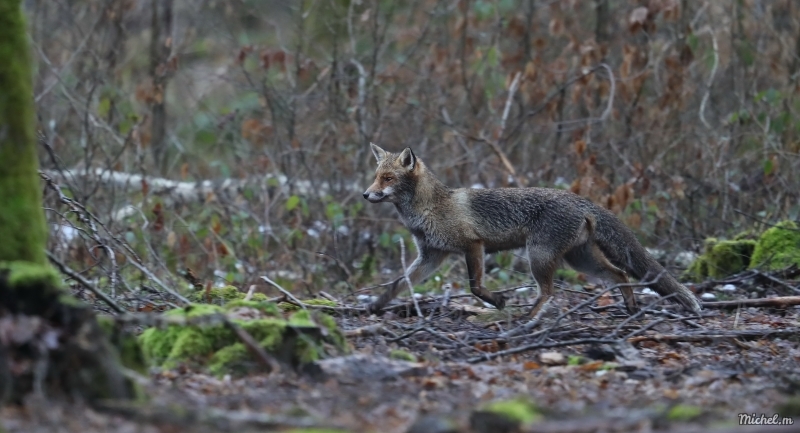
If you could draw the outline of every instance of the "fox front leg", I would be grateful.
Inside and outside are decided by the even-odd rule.
[[[465,252],[470,288],[473,295],[485,302],[495,306],[498,310],[502,310],[505,306],[505,297],[500,293],[493,293],[481,285],[484,272],[484,248],[482,243],[475,243]]]
[[[419,254],[406,271],[409,279],[412,285],[424,280],[438,268],[447,256],[447,252],[431,248],[426,246],[421,246],[418,241]],[[376,314],[398,295],[406,284],[404,275],[393,281],[389,289],[384,292],[378,299],[367,307],[367,313]]]

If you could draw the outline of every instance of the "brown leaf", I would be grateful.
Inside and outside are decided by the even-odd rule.
[[[528,361],[523,364],[523,370],[527,371],[541,368],[541,365],[533,361]]]
[[[613,298],[609,292],[605,292],[598,300],[597,302],[598,306],[604,307],[609,306],[614,304],[614,302]]]

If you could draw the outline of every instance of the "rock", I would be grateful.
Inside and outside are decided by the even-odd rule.
[[[564,355],[559,352],[545,352],[540,355],[540,363],[547,365],[562,365],[566,364],[566,359]]]
[[[392,380],[402,377],[421,376],[429,374],[429,369],[425,363],[397,360],[375,355],[355,354],[353,355],[326,359],[317,362],[324,373],[335,376],[345,376],[357,380],[371,381]]]
[[[713,301],[717,299],[716,295],[712,293],[704,293],[701,295],[701,299],[704,301]]]
[[[737,290],[736,286],[735,286],[732,284],[726,284],[718,288],[719,291],[726,292],[733,292]]]

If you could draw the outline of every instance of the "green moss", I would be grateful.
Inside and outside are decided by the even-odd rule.
[[[695,418],[702,414],[702,409],[696,406],[687,405],[683,404],[679,404],[674,406],[667,412],[666,416],[668,420],[675,421],[690,421]]]
[[[307,305],[324,306],[335,307],[337,306],[336,302],[325,299],[319,298],[305,300],[300,301]],[[284,311],[296,311],[302,308],[292,303],[286,302],[282,302],[278,304],[278,307]]]
[[[213,288],[206,292],[205,290],[201,290],[191,293],[188,297],[191,302],[216,304],[221,305],[231,301],[244,298],[246,294],[240,291],[236,287],[228,285],[229,286]],[[261,295],[264,296],[263,300],[267,299],[262,293]]]
[[[289,318],[289,325],[304,327],[302,326],[316,326],[316,325],[312,318],[310,311],[306,310],[301,310],[292,314]]]
[[[683,274],[682,278],[694,281],[701,281],[708,277],[709,273],[707,259],[703,254],[695,259]]]
[[[756,245],[756,241],[749,239],[742,239],[740,240],[726,240],[717,242],[706,255],[709,276],[716,279],[720,279],[746,270],[750,262],[750,258]]]
[[[256,309],[265,315],[278,317],[282,312],[280,309],[275,303],[264,300],[263,301],[253,300],[247,301],[243,300],[237,300],[231,301],[224,305],[224,309],[227,311],[237,308],[241,308],[243,307]]]
[[[248,369],[252,364],[250,354],[244,344],[240,343],[236,343],[225,347],[216,352],[210,359],[208,368],[210,373],[219,376],[230,373],[239,374],[243,374],[247,373]]]
[[[555,275],[556,279],[562,280],[571,283],[579,283],[579,273],[573,269],[567,268],[560,268],[556,270]]]
[[[109,316],[97,316],[97,322],[99,327],[117,349],[119,353],[122,364],[126,367],[132,369],[141,373],[145,373],[148,363],[138,340],[132,333],[126,332],[122,329],[118,328],[113,318]]]
[[[282,342],[287,323],[284,319],[270,318],[246,321],[235,321],[266,349],[269,350],[276,349]]]
[[[28,37],[20,0],[6,0],[0,2],[0,68],[0,154],[0,199],[2,206],[0,217],[0,261],[21,261],[44,266],[48,265],[45,249],[48,231],[42,206],[42,190],[38,173],[38,159],[34,125],[35,119],[32,95],[32,76]]]
[[[740,239],[730,240],[720,240],[713,238],[706,239],[704,247],[704,254],[700,256],[692,263],[683,276],[698,282],[708,277],[719,279],[741,272],[747,269],[751,256],[756,245],[756,241],[742,236],[736,236]]]
[[[494,402],[487,405],[483,410],[487,412],[490,412],[502,415],[509,419],[525,425],[531,424],[541,419],[542,415],[534,403],[527,399],[523,398],[517,398],[512,400]]]
[[[755,247],[750,264],[751,268],[763,266],[766,270],[776,270],[785,268],[793,264],[800,266],[800,231],[795,223],[791,221],[783,221],[765,231],[759,238]]]
[[[320,325],[324,327],[327,332],[327,336],[339,349],[346,351],[348,347],[346,338],[339,328],[334,318],[327,314],[317,312],[315,315],[316,322]]]
[[[414,362],[418,361],[417,360],[416,356],[406,351],[397,349],[393,350],[389,353],[389,357],[393,359]]]
[[[61,287],[62,282],[60,274],[48,265],[44,265],[26,261],[13,261],[9,262],[0,262],[0,269],[8,270],[7,283],[10,287],[41,287],[56,288]]]

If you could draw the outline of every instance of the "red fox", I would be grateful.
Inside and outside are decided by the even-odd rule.
[[[471,293],[482,300],[502,310],[506,300],[500,293],[492,293],[482,286],[485,254],[525,247],[527,251],[531,274],[541,289],[530,315],[536,314],[554,295],[553,275],[563,261],[576,270],[618,283],[628,283],[627,271],[639,280],[647,278],[657,279],[650,287],[663,296],[670,295],[687,310],[698,314],[702,308],[692,293],[667,272],[640,244],[631,230],[607,210],[582,197],[568,191],[545,188],[452,189],[444,185],[408,147],[398,154],[388,152],[370,142],[371,149],[378,163],[375,181],[362,195],[372,203],[389,202],[394,204],[401,220],[411,233],[419,254],[406,272],[413,285],[422,281],[435,271],[449,254],[456,253],[465,255]],[[368,311],[378,312],[397,296],[401,287],[401,277],[392,282],[391,287],[368,307]],[[639,310],[631,287],[621,287],[621,291],[627,311],[632,314]]]

